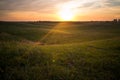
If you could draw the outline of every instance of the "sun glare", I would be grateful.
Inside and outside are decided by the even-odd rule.
[[[64,9],[66,10],[61,10],[59,13],[60,18],[65,21],[68,21],[73,20],[75,14],[70,10]]]
[[[58,11],[59,17],[60,19],[64,21],[73,21],[75,17],[75,12],[76,12],[74,8],[75,6],[76,5],[72,3],[74,2],[72,2],[63,4],[60,5],[58,10],[60,11]],[[62,7],[61,8],[61,6],[62,6]]]

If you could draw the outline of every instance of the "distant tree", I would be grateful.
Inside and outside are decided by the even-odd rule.
[[[118,23],[120,23],[120,19],[118,19]]]
[[[117,23],[117,19],[114,19],[113,22]]]

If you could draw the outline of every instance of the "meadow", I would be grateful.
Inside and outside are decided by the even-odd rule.
[[[120,23],[108,22],[0,22],[0,80],[120,80]]]

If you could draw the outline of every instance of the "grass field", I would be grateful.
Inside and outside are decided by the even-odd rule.
[[[43,22],[39,23],[23,22],[0,22],[0,80],[120,80],[120,23],[100,22],[92,22],[84,23],[86,22],[81,23],[69,22]]]

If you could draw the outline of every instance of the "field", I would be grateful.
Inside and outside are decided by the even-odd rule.
[[[0,22],[0,80],[120,80],[120,23],[106,22]]]

